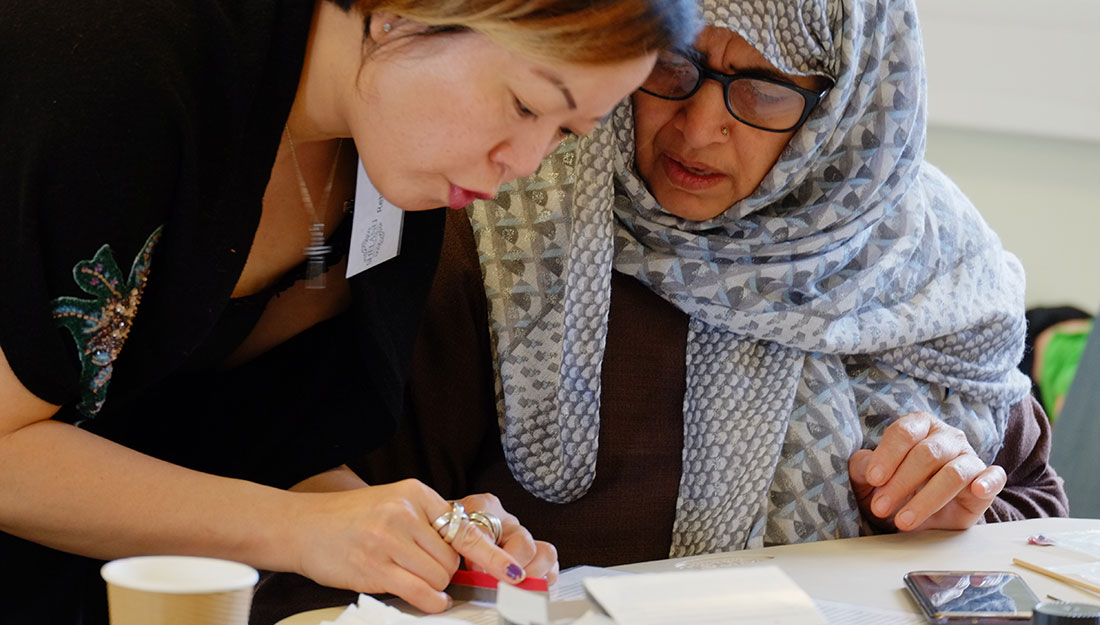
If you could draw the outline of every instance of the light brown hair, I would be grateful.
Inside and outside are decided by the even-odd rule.
[[[345,9],[353,8],[369,18],[371,13],[385,11],[425,24],[438,30],[469,30],[483,34],[504,47],[535,58],[578,63],[611,63],[638,57],[661,49],[691,46],[700,26],[696,0],[329,0]]]

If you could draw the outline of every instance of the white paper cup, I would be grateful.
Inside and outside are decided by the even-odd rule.
[[[142,556],[111,561],[102,567],[101,574],[107,583],[110,625],[247,625],[254,586],[258,580],[258,572],[248,565],[220,559],[186,556]]]

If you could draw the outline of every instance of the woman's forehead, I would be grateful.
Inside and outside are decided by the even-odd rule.
[[[764,72],[778,79],[786,80],[808,89],[817,89],[824,88],[823,79],[816,76],[808,76],[786,72],[771,62],[757,49],[738,34],[727,28],[712,26],[706,26],[697,39],[695,47],[707,64],[718,71],[729,73],[752,71]]]
[[[765,58],[763,54],[738,34],[729,28],[714,26],[706,26],[695,41],[695,49],[720,71],[741,70],[749,68],[763,68],[776,70],[775,66]]]
[[[838,16],[843,13],[842,0],[773,0],[746,2],[739,0],[698,0],[706,25],[726,29],[736,33],[762,54],[772,66],[789,75],[824,75],[835,79],[838,70],[837,61],[841,21]]]

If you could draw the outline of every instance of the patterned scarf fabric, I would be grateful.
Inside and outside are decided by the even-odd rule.
[[[705,22],[734,30],[785,73],[830,76],[836,83],[753,194],[706,223],[683,220],[664,211],[633,172],[633,121],[629,103],[617,109],[610,123],[558,150],[536,175],[513,184],[493,200],[475,203],[470,212],[484,272],[498,377],[498,401],[505,454],[513,475],[528,491],[548,501],[567,502],[583,496],[595,475],[599,428],[599,396],[612,268],[635,277],[689,316],[683,466],[671,556],[858,535],[860,522],[846,466],[855,449],[874,446],[892,418],[922,409],[963,430],[982,459],[989,463],[1000,448],[1008,407],[1026,397],[1030,384],[1016,369],[1024,337],[1022,270],[957,187],[924,160],[924,91],[923,54],[913,0],[830,0],[725,2],[702,0]]]

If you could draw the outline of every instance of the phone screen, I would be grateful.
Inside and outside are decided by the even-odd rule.
[[[994,623],[1027,621],[1031,618],[1032,610],[1038,599],[1018,574],[1001,571],[915,571],[905,575],[906,584],[930,620],[935,623]]]

